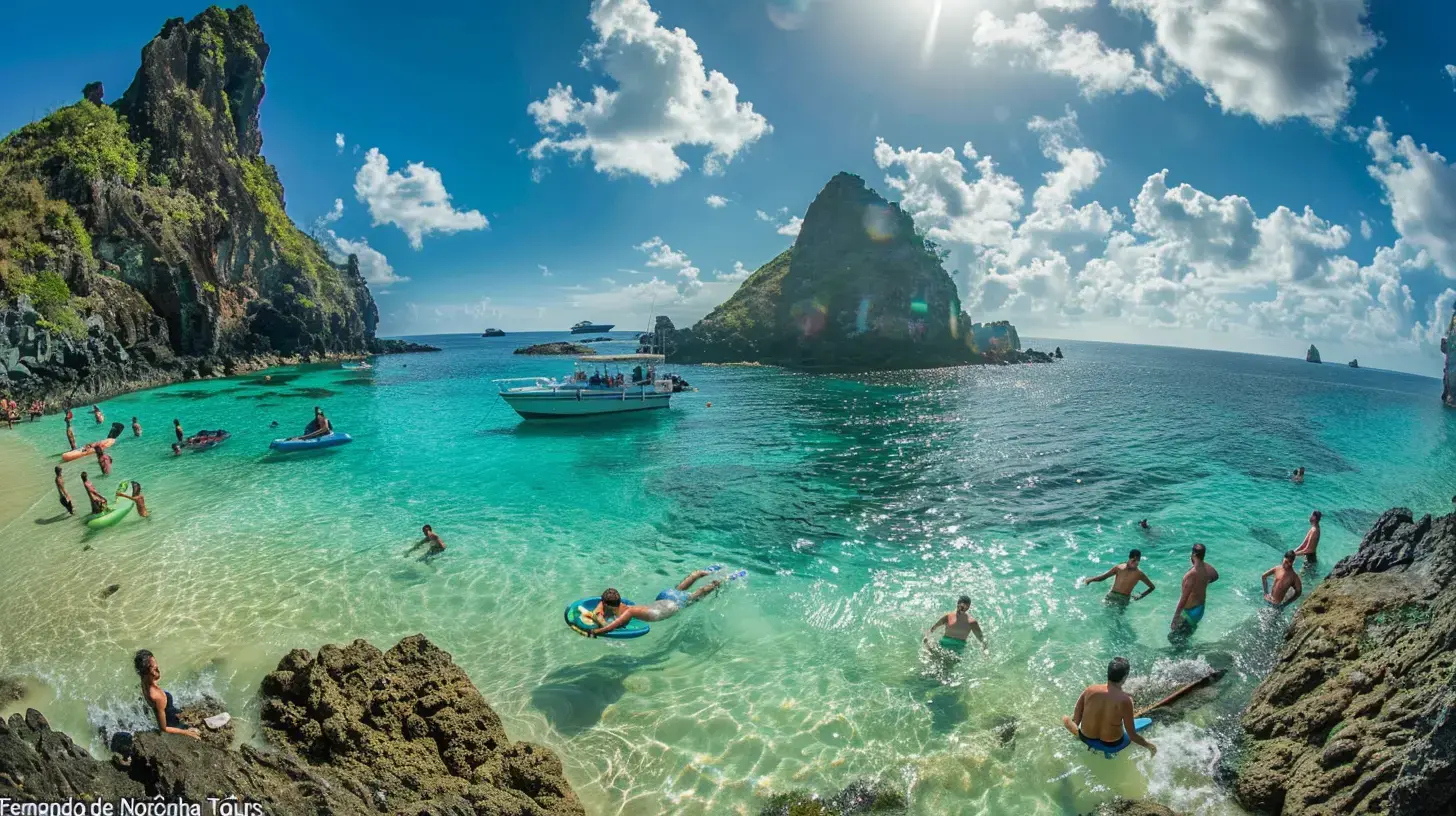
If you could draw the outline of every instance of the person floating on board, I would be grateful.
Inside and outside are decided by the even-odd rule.
[[[182,426],[179,419],[174,419],[174,430],[178,444],[184,442],[186,437]]]
[[[132,481],[131,486],[132,492],[129,496],[120,490],[116,493],[116,497],[126,499],[133,501],[137,509],[138,515],[143,518],[147,518],[149,514],[147,510],[145,499],[142,492],[142,485],[137,481]]]
[[[623,606],[620,592],[614,588],[605,589],[591,616],[607,623],[588,632],[587,637],[598,637],[626,625],[633,619],[656,622],[667,619],[721,586],[722,580],[715,580],[689,595],[688,591],[694,583],[721,568],[716,566],[705,570],[697,570],[685,577],[675,588],[663,590],[651,604],[643,605]]]
[[[1191,633],[1202,619],[1205,611],[1207,586],[1218,579],[1219,575],[1215,568],[1205,562],[1206,548],[1202,543],[1194,543],[1190,557],[1191,567],[1183,577],[1180,598],[1170,626],[1170,631]]]
[[[1113,576],[1113,584],[1107,596],[1108,601],[1126,602],[1130,600],[1140,600],[1155,590],[1154,584],[1140,569],[1141,552],[1137,549],[1131,549],[1127,562],[1115,566],[1098,576],[1085,578],[1084,583],[1088,584],[1102,581]],[[1131,594],[1139,583],[1147,584],[1147,590],[1135,597]]]
[[[1320,525],[1322,514],[1320,510],[1314,510],[1311,515],[1309,521],[1311,526],[1302,542],[1294,552],[1297,555],[1305,556],[1307,564],[1313,564],[1317,559],[1317,549],[1320,541],[1321,533]]]
[[[1261,582],[1264,592],[1264,598],[1269,604],[1281,609],[1297,600],[1302,595],[1302,582],[1294,567],[1296,556],[1295,551],[1286,551],[1281,564],[1270,569],[1262,575]],[[1269,579],[1272,575],[1275,580],[1271,591],[1269,584]]]
[[[164,733],[188,736],[197,739],[201,739],[201,732],[195,728],[188,728],[181,722],[180,712],[171,693],[164,690],[158,685],[161,673],[154,656],[150,651],[144,649],[137,652],[134,658],[134,666],[141,680],[143,701],[155,714],[159,729]]]
[[[1148,749],[1151,755],[1156,755],[1157,747],[1137,733],[1132,697],[1123,690],[1121,685],[1129,673],[1130,665],[1126,658],[1116,657],[1108,664],[1106,684],[1089,685],[1078,699],[1072,717],[1063,716],[1062,721],[1065,727],[1091,750],[1101,750],[1110,758],[1134,742]]]
[[[73,451],[77,449],[76,439],[72,425],[71,420],[67,419],[66,424],[66,434],[70,449]]]
[[[957,599],[955,610],[943,615],[934,623],[922,638],[923,643],[929,645],[931,636],[937,628],[944,628],[939,641],[940,647],[958,653],[966,648],[968,635],[975,635],[985,655],[988,650],[982,631],[976,618],[969,615],[971,603],[969,596],[963,595]]]
[[[99,492],[91,482],[86,472],[82,472],[81,476],[82,484],[86,491],[90,502],[92,515],[105,512],[109,510],[108,502]]]
[[[69,515],[74,515],[74,507],[73,502],[65,487],[63,474],[61,466],[57,465],[55,468],[55,484],[58,491],[59,499],[62,506],[66,510]]]
[[[109,475],[111,471],[112,458],[106,451],[104,447],[98,446],[94,448],[95,454],[103,475]]]
[[[140,438],[142,435],[142,427],[139,422],[137,417],[133,416],[131,422],[131,426],[135,438]]]

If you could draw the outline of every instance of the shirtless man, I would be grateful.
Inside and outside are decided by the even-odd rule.
[[[134,502],[139,516],[145,519],[149,515],[147,509],[145,499],[142,492],[142,486],[138,481],[131,482],[132,494],[128,495],[121,491],[116,492],[116,497],[130,500]]]
[[[131,427],[136,438],[140,438],[142,435],[142,428],[137,417],[133,416],[131,423]]]
[[[1317,549],[1321,536],[1320,522],[1323,514],[1318,510],[1314,510],[1311,515],[1309,521],[1311,526],[1300,546],[1294,551],[1295,555],[1301,555],[1305,556],[1307,564],[1313,564],[1317,559]]]
[[[91,512],[94,514],[105,512],[109,509],[107,501],[99,492],[91,482],[87,473],[83,471],[81,475],[82,484],[86,491],[91,505]]]
[[[1282,563],[1266,571],[1261,578],[1265,599],[1269,604],[1281,609],[1295,601],[1302,593],[1302,582],[1293,565],[1297,554],[1293,551],[1286,551]],[[1272,591],[1269,586],[1269,579],[1271,575],[1275,578]],[[1293,595],[1287,594],[1292,590]]]
[[[104,424],[104,415],[97,405],[93,405],[92,412],[97,425]]]
[[[1079,697],[1072,716],[1061,718],[1065,727],[1092,750],[1100,750],[1110,755],[1118,753],[1132,743],[1137,743],[1150,751],[1150,755],[1156,755],[1157,747],[1139,735],[1135,730],[1133,700],[1121,687],[1130,670],[1130,665],[1126,658],[1116,657],[1108,664],[1106,684],[1089,685]]]
[[[958,653],[964,650],[968,641],[968,635],[974,635],[980,644],[984,655],[989,653],[978,621],[967,613],[972,603],[968,596],[963,595],[958,598],[955,610],[940,617],[930,628],[923,637],[923,642],[929,646],[931,636],[937,628],[944,628],[938,644],[943,648]]]
[[[608,622],[587,633],[588,637],[597,637],[624,626],[634,618],[650,622],[657,622],[670,617],[715,590],[723,583],[718,579],[689,595],[688,591],[695,582],[710,574],[712,570],[696,570],[684,578],[675,589],[667,589],[659,593],[655,601],[646,605],[623,606],[619,590],[612,588],[605,589],[598,604],[591,616]]]
[[[99,467],[100,466],[103,475],[109,475],[111,471],[112,458],[103,447],[98,446],[94,449]]]
[[[68,419],[66,423],[66,434],[70,448],[73,451],[77,449],[76,439],[72,425],[70,420]]]
[[[424,538],[421,544],[429,543],[430,547],[427,555],[435,554],[443,551],[446,547],[443,541],[433,530],[431,525],[425,524],[422,529]]]
[[[60,503],[67,511],[69,515],[74,515],[74,507],[73,502],[65,487],[64,482],[62,467],[58,465],[55,468],[55,484],[58,491]]]
[[[179,419],[174,419],[174,430],[178,444],[185,441],[185,434]]]
[[[1202,543],[1194,543],[1190,557],[1191,567],[1183,577],[1180,598],[1169,629],[1174,632],[1185,631],[1190,633],[1202,619],[1205,609],[1207,586],[1219,578],[1217,570],[1205,562],[1206,548]]]
[[[300,440],[307,440],[329,435],[333,432],[331,423],[320,409],[316,407],[314,420],[310,423],[304,435],[294,438],[295,441]]]
[[[1139,569],[1141,554],[1139,549],[1132,549],[1126,562],[1115,566],[1100,575],[1084,579],[1084,583],[1100,582],[1113,576],[1113,585],[1108,593],[1107,600],[1123,602],[1144,598],[1155,589],[1154,583]],[[1147,584],[1148,589],[1134,598],[1132,592],[1140,582]]]

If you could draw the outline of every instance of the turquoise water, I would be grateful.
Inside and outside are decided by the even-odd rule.
[[[1445,513],[1456,490],[1456,413],[1441,409],[1436,379],[1227,353],[1067,342],[1059,365],[955,369],[840,379],[745,367],[682,369],[699,391],[678,397],[671,411],[596,424],[522,423],[495,395],[490,378],[566,373],[569,361],[511,356],[513,347],[558,336],[432,337],[445,353],[379,358],[372,373],[320,366],[156,389],[103,403],[108,421],[141,417],[144,438],[122,437],[105,490],[123,478],[143,481],[153,516],[90,535],[79,521],[61,518],[48,480],[34,486],[35,504],[0,526],[0,673],[35,677],[33,703],[77,737],[139,720],[130,653],[151,647],[178,696],[218,693],[246,726],[257,720],[256,683],[288,649],[365,637],[382,646],[419,631],[452,653],[504,719],[512,736],[556,747],[591,814],[754,813],[769,793],[794,788],[830,791],[871,776],[908,791],[914,813],[1071,813],[1117,793],[1207,813],[1237,812],[1211,780],[1231,719],[1280,641],[1280,619],[1260,607],[1259,575],[1302,538],[1310,509],[1325,511],[1321,573],[1350,550],[1376,513],[1395,503]],[[1148,732],[1161,749],[1156,759],[1135,748],[1114,762],[1082,750],[1057,722],[1116,653],[1134,661],[1133,690],[1146,702],[1210,665],[1231,670],[1219,699]],[[562,624],[563,605],[612,585],[641,600],[711,562],[749,570],[750,576],[630,642],[578,638]],[[1165,637],[1189,545],[1203,541],[1220,573],[1203,626],[1185,649]],[[921,653],[919,633],[968,593],[992,648],[951,664]],[[1119,561],[1138,546],[1158,591],[1120,613],[1075,581]],[[356,443],[321,453],[269,456],[267,440],[300,430],[318,404]],[[172,417],[190,431],[226,427],[234,437],[214,451],[170,457]],[[61,419],[51,415],[18,433],[49,456],[65,447]],[[431,562],[411,548],[423,523],[433,524],[449,548]],[[66,466],[73,497],[83,497],[78,474],[93,461]],[[78,410],[81,441],[105,434]],[[1304,486],[1285,478],[1299,464],[1309,469]]]

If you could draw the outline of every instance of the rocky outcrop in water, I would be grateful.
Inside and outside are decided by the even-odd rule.
[[[1315,345],[1312,344],[1307,351],[1305,358],[1306,362],[1318,364],[1322,362],[1319,352]]]
[[[1442,378],[1443,382],[1442,400],[1449,407],[1456,408],[1456,311],[1454,311],[1445,337],[1441,338],[1440,349],[1445,356],[1445,364]]]
[[[336,266],[316,242],[299,231],[285,212],[283,190],[273,167],[263,158],[259,115],[268,45],[247,6],[229,12],[213,6],[188,22],[172,18],[145,48],[134,82],[114,105],[106,105],[101,83],[87,84],[82,99],[0,140],[0,361],[0,390],[23,400],[44,397],[51,403],[92,401],[133,388],[258,368],[264,363],[374,351],[377,311],[355,259]]]
[[[1256,690],[1242,719],[1244,740],[1233,767],[1237,799],[1254,812],[1274,814],[1391,814],[1449,816],[1456,807],[1456,684],[1456,516],[1414,518],[1408,509],[1396,508],[1380,516],[1353,555],[1337,563],[1330,576],[1306,601],[1292,622],[1276,667]]]
[[[388,813],[451,816],[584,816],[584,810],[565,780],[559,760],[546,748],[508,740],[499,720],[451,657],[417,634],[384,653],[362,640],[345,647],[324,646],[316,656],[301,650],[290,653],[264,682],[263,726],[273,750],[227,750],[183,736],[148,733],[136,735],[129,764],[96,760],[33,710],[0,723],[0,797],[23,802],[53,802],[73,798],[112,801],[158,796],[202,804],[210,797],[233,794],[245,802],[259,803],[269,816]]]
[[[870,189],[860,177],[841,172],[828,182],[809,207],[794,245],[749,276],[731,297],[690,329],[677,331],[667,342],[670,361],[708,363],[755,362],[804,369],[847,370],[922,368],[984,362],[950,276],[943,267],[944,252],[916,232],[911,216]],[[1015,349],[1006,349],[1002,358],[1020,361]]]
[[[590,355],[596,353],[595,349],[582,344],[567,342],[552,342],[533,345],[516,349],[513,353],[525,355]]]

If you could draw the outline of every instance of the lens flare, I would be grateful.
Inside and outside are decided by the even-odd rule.
[[[863,297],[859,304],[856,319],[856,327],[857,333],[862,334],[868,331],[869,326],[869,322],[868,318],[871,305],[871,299],[867,297]]]
[[[883,242],[888,241],[895,237],[896,229],[895,221],[887,208],[875,205],[867,206],[863,221],[867,235],[876,242]]]

